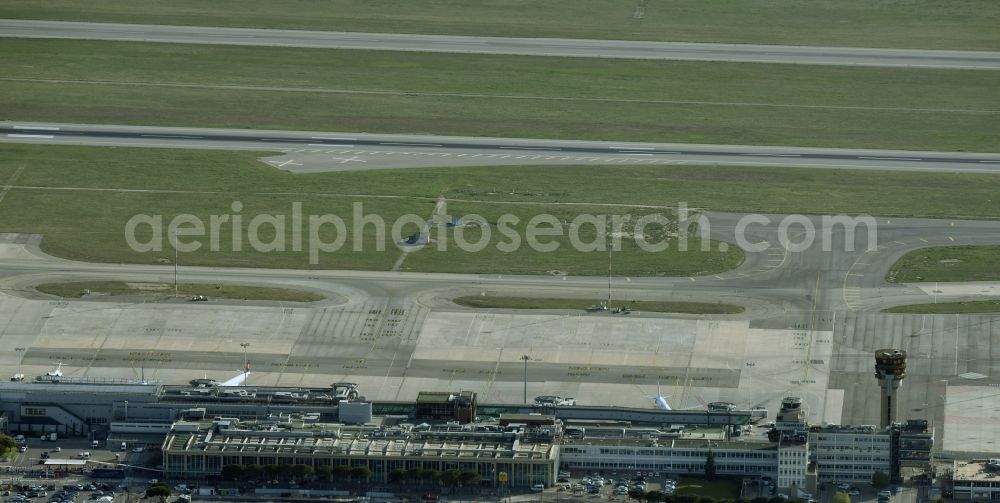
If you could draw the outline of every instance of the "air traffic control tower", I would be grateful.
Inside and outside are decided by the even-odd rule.
[[[887,349],[880,349],[875,352],[875,374],[879,382],[881,390],[881,404],[880,427],[884,428],[890,425],[896,420],[897,398],[897,392],[903,379],[906,375],[906,362],[907,354],[905,350]]]

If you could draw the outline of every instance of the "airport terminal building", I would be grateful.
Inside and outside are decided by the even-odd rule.
[[[7,431],[36,436],[52,433],[131,445],[162,448],[165,477],[186,479],[218,475],[225,465],[287,464],[367,466],[376,482],[387,482],[392,470],[420,468],[476,472],[485,483],[506,472],[512,485],[553,484],[559,469],[595,471],[640,471],[683,475],[702,473],[710,451],[720,475],[773,478],[782,488],[806,488],[825,481],[868,481],[875,470],[897,475],[900,466],[929,464],[934,434],[923,425],[906,423],[881,430],[871,427],[808,426],[802,413],[799,398],[785,398],[771,438],[749,424],[766,416],[766,411],[709,410],[687,411],[544,404],[479,404],[473,392],[422,393],[417,401],[369,403],[350,382],[323,388],[218,387],[210,383],[175,386],[81,383],[0,383],[0,416]]]
[[[554,485],[558,464],[559,449],[555,443],[561,428],[553,423],[547,426],[483,424],[472,425],[450,424],[411,424],[382,417],[383,424],[370,423],[363,425],[329,424],[304,420],[300,417],[280,417],[265,421],[246,422],[233,419],[222,419],[174,423],[163,444],[166,478],[187,479],[218,475],[225,465],[246,465],[303,464],[315,468],[324,465],[366,466],[371,470],[373,482],[387,483],[392,470],[431,469],[441,471],[455,469],[477,473],[482,481],[496,481],[499,473],[506,473],[512,486],[526,486],[538,483]]]

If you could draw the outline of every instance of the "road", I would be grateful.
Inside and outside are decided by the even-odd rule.
[[[843,65],[990,70],[1000,69],[1000,53],[980,51],[929,50],[692,43],[573,39],[514,38],[312,31],[71,22],[22,20],[0,20],[0,36],[11,37],[78,39],[179,43],[406,51],[606,58],[829,65]]]
[[[0,122],[0,141],[23,143],[222,149],[243,149],[284,152],[269,162],[282,169],[303,172],[419,167],[609,163],[630,164],[709,164],[945,172],[1000,173],[1000,153],[958,153],[766,146],[680,144],[471,137],[220,129],[12,122]]]

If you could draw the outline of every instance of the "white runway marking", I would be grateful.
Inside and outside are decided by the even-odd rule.
[[[54,135],[46,135],[24,134],[8,134],[7,136],[11,138],[24,138],[45,139],[54,139]]]
[[[902,161],[919,161],[923,159],[918,158],[893,157],[876,157],[860,156],[859,159],[874,160],[879,160]]]
[[[503,149],[528,150],[541,150],[554,151],[558,151],[562,150],[561,148],[539,147],[525,147],[505,146],[501,146],[498,148]]]
[[[14,129],[29,130],[35,130],[54,131],[58,131],[61,129],[57,127],[33,126],[22,126],[17,125],[13,126]]]
[[[156,138],[175,139],[200,139],[205,138],[202,136],[177,135],[164,135],[146,134],[142,135],[142,137]]]
[[[332,160],[337,161],[339,161],[339,163],[344,164],[350,162],[366,162],[365,160],[361,159],[356,156],[354,156],[347,158],[333,157]]]
[[[310,137],[313,139],[324,140],[345,141],[356,141],[356,138],[336,137]]]
[[[294,162],[294,160],[288,160],[283,162],[275,161],[267,161],[271,164],[277,167],[284,167],[287,165],[297,166],[301,166],[303,164]]]

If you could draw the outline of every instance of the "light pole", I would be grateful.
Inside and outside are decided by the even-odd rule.
[[[246,386],[248,361],[247,358],[247,349],[251,343],[244,342],[239,345],[243,348],[244,356],[244,365],[243,372],[244,374],[243,385]]]
[[[23,358],[23,354],[27,349],[24,347],[16,347],[14,352],[18,353],[18,369],[17,373],[19,379],[23,379],[23,375],[21,371],[21,366]]]
[[[525,405],[527,405],[527,364],[530,359],[530,355],[524,355],[519,358],[524,362],[524,374],[523,372],[524,379],[524,389],[523,400]]]

